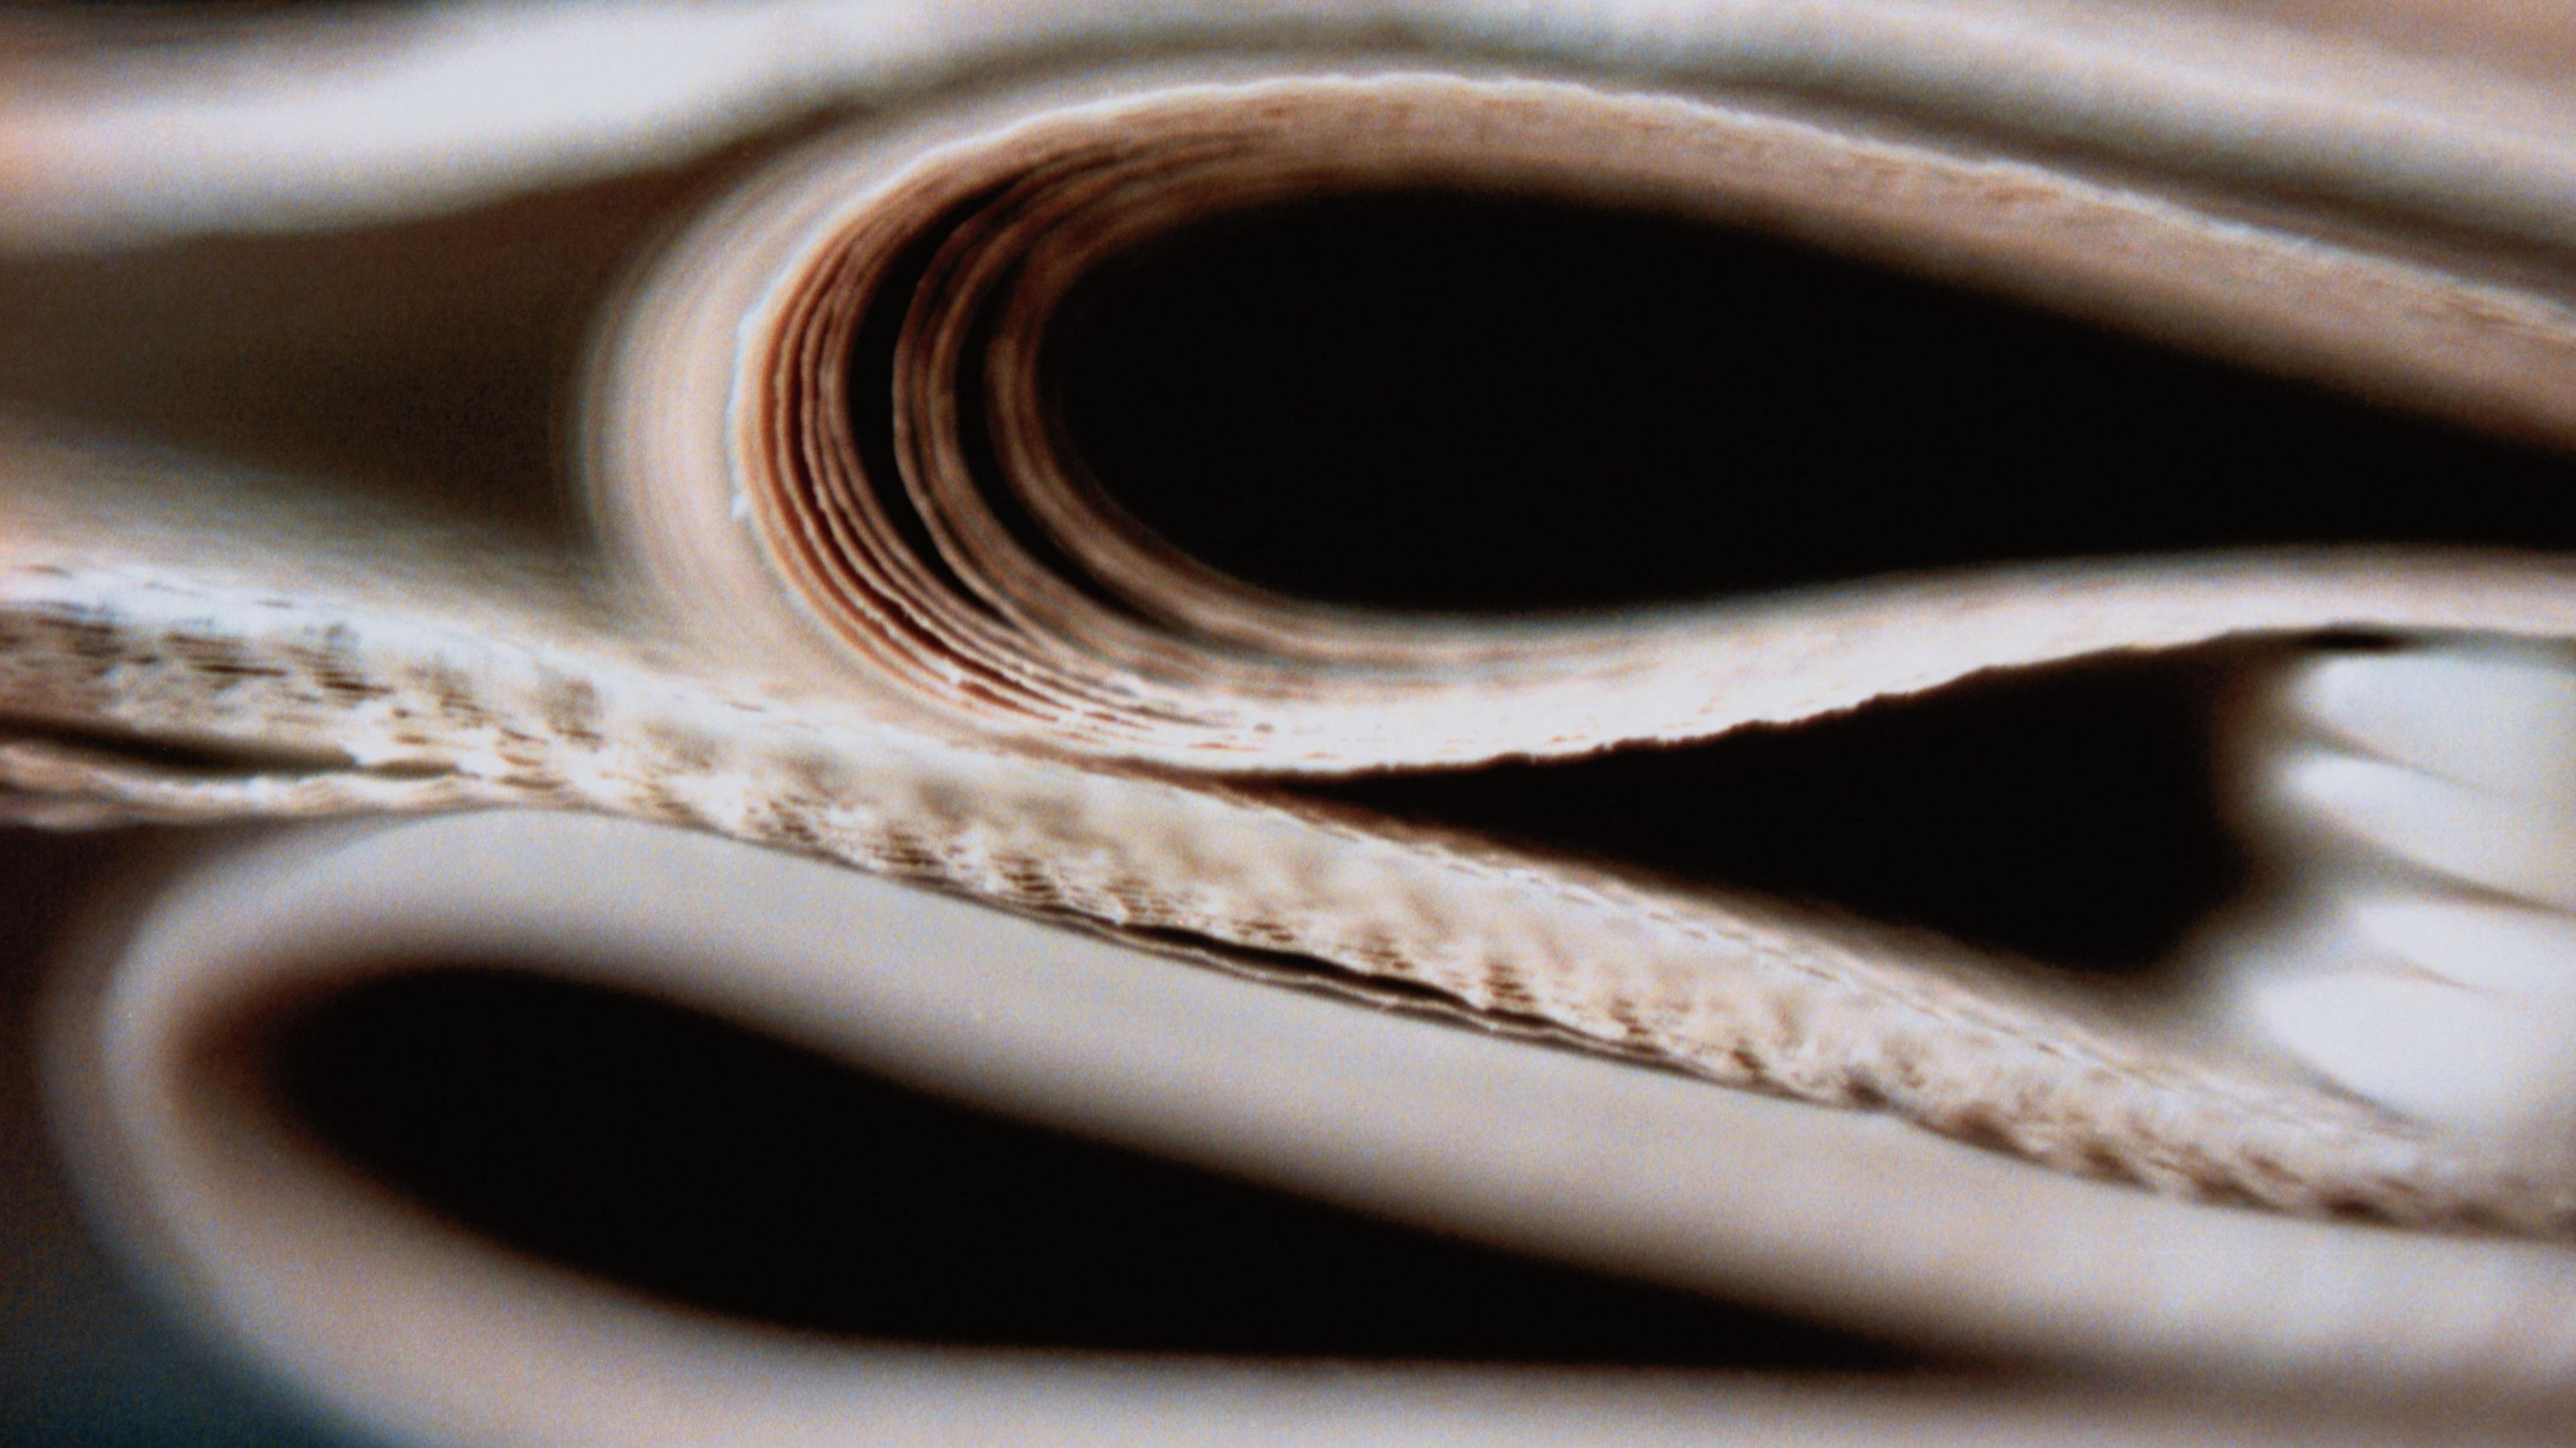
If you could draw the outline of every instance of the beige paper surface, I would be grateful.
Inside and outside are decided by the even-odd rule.
[[[675,825],[1001,907],[994,916],[834,875],[848,909],[944,909],[1157,984],[1123,1030],[1200,993],[1321,1043],[1420,1030],[1368,1102],[1404,1102],[1428,1142],[1474,1070],[1524,1071],[1536,1120],[1684,1113],[1542,1220],[1495,1214],[1445,1178],[1282,1166],[1251,1119],[1150,1145],[1426,1222],[2004,1355],[2294,1386],[2373,1378],[2462,1400],[2552,1398],[2567,1365],[2564,1236],[2576,1188],[2534,1143],[2414,1120],[2212,1019],[2175,969],[2112,980],[2037,946],[1815,889],[1685,871],[1390,802],[1406,778],[1506,779],[1930,709],[1997,681],[2183,663],[2250,678],[2304,647],[2447,634],[2576,639],[2576,598],[2547,504],[2576,416],[2576,320],[2567,309],[2576,119],[2519,14],[2171,7],[1722,5],[1565,10],[1428,4],[1269,11],[1142,6],[430,7],[397,15],[285,11],[159,37],[29,19],[0,111],[0,299],[20,336],[0,466],[0,812],[45,826],[535,807]],[[1177,547],[1070,448],[1056,340],[1101,305],[1095,279],[1173,259],[1207,221],[1425,195],[1703,228],[2239,369],[2288,415],[2324,395],[2388,406],[2469,452],[2427,454],[2428,532],[2259,530],[1916,559],[1588,609],[1386,609],[1249,581]],[[200,1007],[172,995],[98,1052],[96,1150],[136,1174],[146,1225],[234,1330],[297,1362],[334,1341],[294,1304],[253,1313],[294,1222],[335,1221],[389,1283],[491,1269],[310,1199],[228,1187],[175,1071]],[[223,866],[151,918],[216,933],[314,917],[312,882],[347,867],[354,934],[458,844],[425,825],[410,866],[394,831],[302,862]],[[147,926],[100,989],[249,995],[260,948],[160,951]],[[750,999],[779,944],[729,938],[716,966],[650,988],[781,1027]],[[613,911],[576,882],[491,877],[446,907],[462,923],[532,887],[577,939]],[[1774,458],[1743,447],[1724,391],[1703,398],[1709,450],[1753,520]],[[1871,1180],[1889,1217],[1813,1217],[1814,1171]],[[951,1090],[999,1089],[1002,1043],[958,1039],[940,1057]],[[2103,435],[2023,484],[2080,491],[2135,439]],[[1716,794],[1691,829],[1752,842],[1783,824]],[[2511,448],[2519,511],[2487,516],[2476,448]],[[385,1423],[442,1423],[464,1409],[385,1382]],[[1676,1198],[1674,1182],[1723,1161],[1747,1194]],[[613,870],[646,881],[681,844],[639,836]],[[2324,519],[2345,502],[2328,456],[2295,483]],[[1468,1181],[1564,1150],[1562,1136],[1461,1166]],[[1187,1065],[1210,1099],[1258,1100],[1249,1077]],[[1930,490],[1975,470],[1886,449]],[[1676,1143],[1743,1130],[1763,1142],[1706,1156]],[[641,953],[689,921],[620,924]],[[1487,1038],[1367,1013],[1392,1002]],[[1355,1097],[1298,1128],[1378,1116]],[[1924,385],[1969,364],[1934,341]],[[1862,504],[1853,538],[1906,531]],[[544,1434],[504,1412],[482,1435]]]

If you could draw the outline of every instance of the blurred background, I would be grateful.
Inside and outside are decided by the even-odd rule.
[[[38,1078],[38,1031],[46,962],[86,901],[124,859],[158,845],[154,831],[128,830],[82,834],[0,829],[0,1442],[37,1448],[55,1445],[277,1445],[281,1448],[358,1448],[371,1442],[325,1421],[192,1332],[132,1282],[87,1230],[45,1122]]]

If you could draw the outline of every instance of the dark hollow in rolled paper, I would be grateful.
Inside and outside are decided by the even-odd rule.
[[[1084,284],[1045,354],[1063,443],[1102,489],[1177,548],[1222,571],[1300,598],[1404,610],[1512,612],[1706,597],[1980,563],[2292,543],[2391,542],[2576,547],[2576,514],[2560,505],[2576,459],[1744,228],[1659,213],[1505,195],[1409,190],[1302,201],[1220,216],[1137,249]]]
[[[924,1342],[1333,1357],[1843,1368],[1893,1365],[1891,1350],[1800,1321],[1448,1239],[937,1099],[781,1040],[656,999],[552,979],[495,961],[399,964],[331,993],[255,1012],[217,1048],[261,1108],[371,1178],[489,1240],[681,1303],[796,1328]]]

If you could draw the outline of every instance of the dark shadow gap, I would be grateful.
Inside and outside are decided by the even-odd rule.
[[[2576,511],[2561,506],[2572,459],[2160,345],[2011,301],[1740,229],[1666,214],[1486,193],[1357,194],[1248,211],[1192,227],[1108,265],[1077,294],[1044,354],[1061,440],[1073,459],[1138,520],[1208,565],[1298,597],[1403,610],[1513,611],[1708,597],[1956,565],[2259,544],[2402,541],[2549,547],[2576,545]]]
[[[2240,671],[2265,653],[2260,645],[2111,658],[1996,674],[1791,728],[1754,728],[1700,746],[1623,751],[1583,760],[1303,784],[1289,792],[1585,858],[1664,878],[1801,898],[2071,968],[2124,973],[2152,966],[2244,885],[2250,865],[2224,813],[2213,732]]]
[[[1901,1366],[1895,1351],[1790,1319],[1454,1241],[934,1099],[795,1046],[667,1003],[479,962],[425,963],[272,1011],[219,1048],[227,1061],[252,1066],[270,1108],[363,1172],[495,1242],[685,1303],[793,1327],[918,1341],[1316,1357],[1864,1368]]]
[[[17,718],[0,712],[0,740],[38,743],[123,766],[139,767],[174,775],[213,779],[232,779],[350,773],[360,768],[354,758],[344,752],[260,744],[254,741],[214,740],[185,741],[124,732],[111,727]],[[397,765],[368,771],[388,777],[417,776],[445,772],[437,767]]]

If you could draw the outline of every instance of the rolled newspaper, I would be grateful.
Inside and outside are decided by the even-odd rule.
[[[2542,1397],[2562,1388],[2570,1285],[2557,911],[2554,657],[2576,629],[2561,488],[2576,424],[2576,119],[2558,26],[2510,7],[1606,4],[588,6],[566,2],[162,21],[19,18],[0,87],[0,300],[25,340],[1,366],[0,814],[51,826],[512,809],[622,817],[799,856],[720,868],[841,875],[817,898],[980,930],[1392,1063],[1331,1113],[1425,1103],[1402,1149],[1458,1140],[1462,1178],[1283,1161],[1281,1120],[1239,1115],[1179,1152],[1445,1226],[1964,1346],[2186,1373]],[[231,1129],[182,1101],[203,1014],[264,978],[231,948],[156,954],[152,924],[125,945],[131,1048],[78,1028],[93,1141],[220,1315],[294,1362],[330,1346],[216,1222],[282,1209],[187,1152]],[[545,830],[639,882],[712,843],[589,821],[419,825],[209,880],[150,920],[254,929],[246,902],[365,860],[365,900],[455,871],[477,829],[537,883],[486,874],[454,919],[609,907],[538,865]],[[1527,1159],[1458,1132],[1474,1061],[1511,1075],[1509,1122],[1653,1121],[1658,1144],[1528,1218],[1468,1190]],[[876,946],[802,955],[757,930],[657,975],[653,989],[789,1031],[893,958]],[[1002,1091],[1017,1044],[958,1037],[948,1088]],[[1082,1008],[1164,1040],[1196,1028],[1112,991]],[[1869,1221],[1805,1216],[1829,1187],[1870,1180]],[[1263,1092],[1190,1064],[1188,1093],[1251,1111]],[[749,1005],[786,950],[810,994]],[[2458,697],[2493,703],[2487,734],[2440,727]],[[1067,1057],[1060,1109],[1102,1127]],[[431,1254],[365,1227],[348,1251]]]

